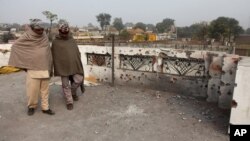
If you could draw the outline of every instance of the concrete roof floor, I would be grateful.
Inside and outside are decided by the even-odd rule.
[[[125,86],[119,86],[111,87],[106,85],[87,87],[84,95],[80,95],[80,100],[74,103],[74,110],[68,111],[65,106],[65,102],[61,93],[61,86],[53,84],[50,88],[50,103],[51,107],[56,113],[53,117],[42,113],[40,106],[32,117],[27,115],[25,87],[25,73],[21,72],[7,75],[0,75],[0,141],[68,141],[77,141],[81,140],[88,141],[161,141],[165,140],[172,141],[178,141],[182,140],[189,141],[225,141],[229,140],[227,133],[227,129],[229,118],[229,112],[221,110],[214,104],[210,104],[203,100],[172,93],[143,88],[136,88]],[[61,80],[59,78],[50,80],[52,81]]]

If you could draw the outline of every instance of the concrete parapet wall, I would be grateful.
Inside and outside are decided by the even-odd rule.
[[[250,125],[250,94],[248,90],[250,86],[249,79],[250,81],[250,58],[248,57],[244,57],[239,62],[237,68],[234,88],[232,104],[230,120],[230,124],[235,125]]]
[[[156,89],[179,93],[186,95],[190,95],[202,97],[207,98],[207,102],[214,102],[218,103],[220,107],[226,109],[230,108],[230,104],[231,102],[234,85],[236,66],[240,56],[227,54],[222,52],[194,51],[179,49],[153,48],[129,47],[115,47],[115,84],[136,86],[149,87]],[[164,56],[170,57],[183,58],[194,58],[204,60],[204,66],[205,72],[203,77],[185,76],[181,76],[174,73],[170,74],[165,72],[162,67]],[[111,47],[85,46],[79,46],[83,56],[82,59],[83,59],[86,75],[86,77],[90,76],[92,78],[94,77],[97,81],[104,82],[111,82],[111,68],[97,66],[95,65],[88,65],[86,53],[103,54],[111,54]],[[138,70],[125,69],[121,67],[121,61],[120,55],[137,56],[149,56],[153,58],[152,61],[153,63],[149,66],[142,67]]]
[[[156,48],[134,47],[120,46],[115,48],[114,64],[115,66],[115,84],[145,87],[177,93],[201,97],[206,98],[208,102],[217,102],[221,108],[230,108],[232,96],[234,88],[234,82],[239,56],[227,54],[228,53],[219,52],[196,50],[175,49],[167,48]],[[111,57],[111,47],[105,46],[79,45],[79,49],[81,53],[81,58],[83,63],[85,74],[85,79],[95,82],[106,83],[111,81],[111,68],[112,64]],[[0,67],[8,64],[9,52],[5,53],[0,53]],[[7,44],[8,45],[0,45],[0,49],[10,49],[11,45]]]
[[[2,66],[6,66],[8,63],[9,58],[10,54],[10,51],[9,53],[11,46],[11,44],[0,44],[0,68]]]

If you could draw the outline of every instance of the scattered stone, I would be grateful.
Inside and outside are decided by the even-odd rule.
[[[183,99],[187,99],[187,97],[186,96],[182,96]]]
[[[182,120],[186,120],[188,118],[182,117]]]
[[[161,96],[160,92],[158,91],[157,90],[155,94],[156,98],[160,98]]]
[[[180,105],[183,105],[183,103],[181,102],[177,103]]]
[[[194,100],[196,98],[192,97],[189,97],[189,99]]]
[[[201,122],[203,120],[199,119],[198,122]]]
[[[108,121],[104,124],[107,126],[111,125],[110,124]]]
[[[95,130],[95,134],[98,134],[100,132],[96,131]]]

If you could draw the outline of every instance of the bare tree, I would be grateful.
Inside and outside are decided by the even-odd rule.
[[[57,14],[54,14],[49,11],[43,11],[42,13],[45,15],[48,20],[50,20],[50,24],[49,33],[51,30],[53,21],[57,20],[58,18]]]

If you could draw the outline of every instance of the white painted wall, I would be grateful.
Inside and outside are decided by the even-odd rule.
[[[2,66],[6,66],[8,63],[9,58],[10,54],[10,52],[5,53],[1,53],[0,51],[0,68]],[[6,50],[10,50],[11,46],[11,44],[0,44],[0,49]]]
[[[235,101],[235,104],[231,109],[230,124],[236,125],[240,124],[245,125],[249,125],[250,123],[250,94],[249,90],[250,86],[249,80],[250,82],[250,59],[249,57],[245,57],[239,62],[237,70],[235,82],[237,86],[235,87],[233,97],[233,101]]]

